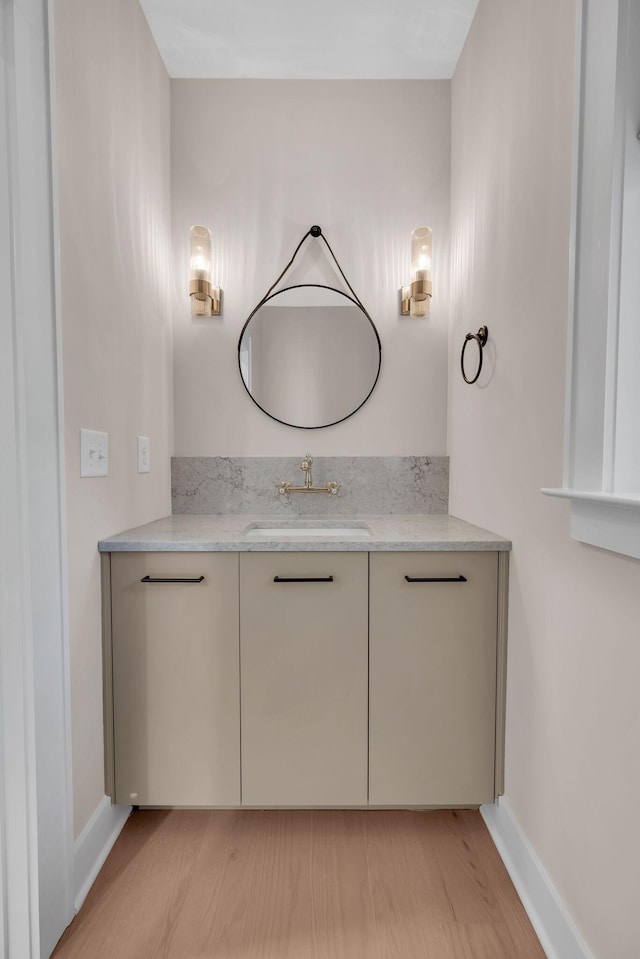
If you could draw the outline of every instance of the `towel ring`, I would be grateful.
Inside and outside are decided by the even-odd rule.
[[[476,382],[480,375],[483,363],[483,349],[488,340],[488,330],[487,326],[481,326],[477,333],[467,333],[462,349],[460,361],[462,376],[464,380],[467,384],[472,384]],[[471,340],[477,341],[479,355],[477,369],[474,378],[468,378],[465,372],[464,361],[466,347]]]

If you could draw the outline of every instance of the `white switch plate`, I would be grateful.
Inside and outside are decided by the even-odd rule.
[[[150,442],[149,437],[139,436],[137,438],[138,464],[138,473],[146,473],[150,472]]]
[[[108,434],[104,432],[80,429],[80,477],[103,477],[108,475]]]

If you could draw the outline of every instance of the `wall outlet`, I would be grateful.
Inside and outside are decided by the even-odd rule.
[[[108,433],[92,430],[80,429],[80,477],[103,477],[108,475]]]
[[[149,437],[139,436],[137,438],[138,468],[138,473],[146,473],[150,472],[150,442]]]

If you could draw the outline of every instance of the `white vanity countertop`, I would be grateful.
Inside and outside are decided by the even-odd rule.
[[[351,517],[269,516],[218,514],[196,515],[185,514],[169,516],[115,535],[99,542],[100,552],[131,551],[401,551],[511,550],[511,542],[503,537],[447,514],[410,514],[360,515]],[[327,535],[316,532],[307,536],[299,532],[294,535],[278,534],[273,536],[257,533],[260,528],[280,529],[295,526],[299,528],[327,528]],[[368,527],[369,535],[347,533],[338,536],[330,528]]]

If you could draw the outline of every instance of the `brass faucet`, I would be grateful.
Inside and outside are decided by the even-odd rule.
[[[281,495],[288,495],[293,492],[310,493],[326,493],[330,496],[338,494],[341,484],[336,482],[328,482],[324,487],[314,487],[312,477],[312,468],[313,460],[310,454],[307,453],[300,465],[300,469],[305,473],[304,485],[296,487],[287,482],[280,483],[278,488]]]
[[[309,453],[305,457],[300,465],[300,469],[306,473],[305,477],[304,486],[306,488],[311,488],[313,484],[312,479],[312,467],[313,461]]]

